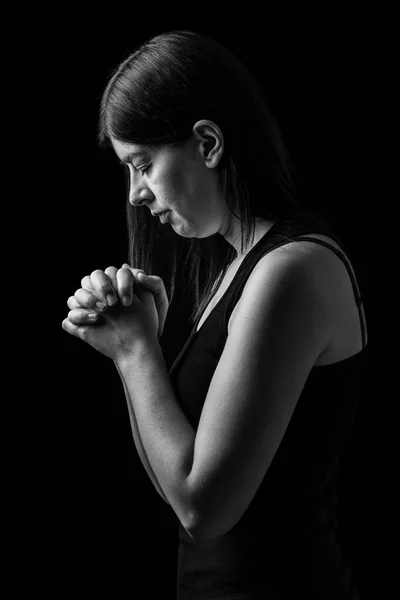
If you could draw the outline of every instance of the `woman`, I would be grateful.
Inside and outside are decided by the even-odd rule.
[[[191,31],[161,34],[142,45],[114,71],[103,94],[100,113],[99,143],[109,143],[129,174],[128,217],[131,265],[92,271],[68,302],[70,311],[62,327],[114,360],[124,386],[135,443],[143,465],[157,490],[177,516],[179,531],[177,598],[291,599],[300,597],[325,600],[359,598],[350,565],[346,564],[336,539],[339,460],[351,430],[358,402],[357,389],[364,364],[367,335],[361,297],[348,253],[328,223],[299,204],[291,175],[293,167],[264,93],[246,67],[223,46]],[[193,332],[168,371],[159,343],[178,272],[194,295]],[[144,274],[157,271],[157,261],[167,248],[170,267],[169,295],[160,276]],[[202,268],[206,272],[204,284],[200,284]]]

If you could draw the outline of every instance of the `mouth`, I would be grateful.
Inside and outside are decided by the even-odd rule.
[[[165,222],[168,218],[169,213],[170,211],[168,210],[163,212],[158,215],[161,222]]]
[[[158,216],[162,215],[167,212],[169,211],[160,211],[162,212],[158,212],[152,213],[152,216]]]

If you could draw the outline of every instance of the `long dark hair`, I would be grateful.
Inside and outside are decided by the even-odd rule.
[[[267,95],[248,68],[230,51],[211,38],[186,30],[163,33],[148,40],[126,58],[112,73],[102,96],[98,132],[98,139],[101,146],[111,145],[111,136],[124,143],[172,146],[185,142],[192,134],[193,125],[200,119],[210,119],[219,126],[224,136],[224,153],[218,166],[227,204],[230,210],[241,222],[241,252],[245,251],[254,238],[256,217],[272,220],[287,217],[301,209],[294,180],[295,166],[290,157],[277,122],[272,113]],[[177,236],[172,228],[163,226],[143,207],[132,207],[127,199],[127,218],[130,264],[151,274],[167,269],[169,285],[166,289],[170,302],[174,295],[177,276],[187,283],[185,289],[192,297],[194,307],[190,318],[194,323],[218,288],[227,269],[237,255],[236,250],[219,234],[200,239]],[[178,274],[176,265],[182,265],[182,271]]]

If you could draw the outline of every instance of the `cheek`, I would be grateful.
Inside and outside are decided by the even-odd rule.
[[[158,194],[162,194],[165,199],[172,202],[176,196],[183,192],[184,188],[182,174],[179,168],[175,166],[167,165],[160,170],[153,182],[154,188]]]
[[[160,202],[174,210],[184,218],[192,219],[198,216],[203,219],[204,215],[202,214],[206,209],[207,200],[210,196],[208,187],[209,181],[205,174],[189,161],[185,161],[185,158],[180,157],[179,159],[167,161],[159,172],[157,178],[154,182],[154,191]]]
[[[183,172],[183,170],[178,167],[169,171],[168,176],[164,180],[163,191],[166,203],[172,207],[176,207],[176,211],[183,213],[195,209],[199,198],[201,195],[201,191],[199,188],[199,183],[193,175],[193,174]]]

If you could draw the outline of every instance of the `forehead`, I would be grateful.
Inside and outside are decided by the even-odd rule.
[[[111,137],[111,143],[118,157],[122,160],[127,160],[129,161],[136,157],[143,156],[144,153],[149,151],[149,149],[146,145],[125,143],[115,139]]]
[[[139,160],[143,158],[152,160],[158,157],[162,157],[170,159],[184,160],[186,158],[191,158],[195,149],[192,138],[184,142],[177,144],[163,145],[139,144],[122,142],[111,136],[110,140],[114,150],[121,161],[126,163],[131,162],[136,159]]]

